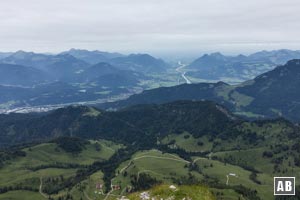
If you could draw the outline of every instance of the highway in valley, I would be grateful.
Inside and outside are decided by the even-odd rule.
[[[187,84],[191,84],[192,82],[187,78],[185,74],[186,74],[186,71],[182,70],[186,67],[186,64],[182,64],[180,60],[178,63],[179,67],[175,69],[177,70],[176,71],[180,73],[182,77],[185,81]]]

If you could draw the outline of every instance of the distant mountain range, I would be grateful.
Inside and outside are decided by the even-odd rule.
[[[82,71],[93,65],[103,62],[108,63],[118,69],[132,71],[147,74],[159,74],[164,73],[170,68],[169,64],[160,59],[155,58],[147,54],[135,54],[125,55],[118,53],[113,53],[98,51],[92,51],[76,49],[71,49],[56,55],[44,54],[31,52],[19,51],[12,53],[0,53],[0,63],[7,64],[11,64],[37,68],[37,69],[45,71],[51,75],[53,79],[63,81],[72,81],[75,73]],[[225,56],[220,53],[206,54],[191,63],[186,67],[187,71],[186,76],[202,80],[215,80],[213,81],[223,80],[230,81],[232,79],[238,82],[251,79],[263,73],[273,69],[279,64],[283,64],[289,60],[300,58],[300,51],[284,50],[278,50],[274,51],[263,51],[252,54],[248,56],[241,55],[235,56]]]
[[[99,51],[95,50],[96,51],[91,51],[79,49],[71,49],[68,51],[63,52],[60,54],[68,54],[73,56],[90,64],[96,64],[102,62],[107,62],[111,59],[119,57],[124,57],[125,55],[118,53],[112,53]]]
[[[12,64],[22,65],[25,66],[34,67],[40,69],[44,69],[48,66],[51,65],[60,61],[60,59],[64,59],[64,57],[60,56],[44,54],[39,53],[20,51],[18,51],[6,57],[1,60],[1,63]]]
[[[300,59],[300,50],[294,50],[296,51],[285,49],[281,49],[283,50],[264,51],[262,51],[255,53],[254,53],[249,56],[247,56],[251,59],[255,59],[260,60],[266,59],[270,61],[275,64],[280,65],[284,64],[288,61],[294,59]]]
[[[63,55],[53,55],[39,54],[31,52],[19,51],[1,60],[0,61],[1,63],[19,65],[35,68],[43,71],[47,73],[51,77],[55,80],[66,79],[70,79],[75,72],[79,70],[83,70],[89,66],[89,64],[72,56],[67,54]],[[7,76],[11,76],[8,73]]]
[[[117,102],[100,105],[99,106],[103,108],[121,108],[130,105],[140,104],[163,103],[170,102],[176,100],[198,100],[205,99],[215,101],[229,108],[238,114],[253,118],[278,117],[283,117],[295,121],[300,121],[300,93],[297,91],[300,86],[300,60],[290,60],[287,64],[277,67],[273,70],[265,73],[252,80],[243,83],[239,85],[233,86],[220,82],[215,84],[211,83],[188,84],[171,87],[161,88],[145,91],[140,94],[134,95],[127,99]]]
[[[48,104],[61,104],[91,101],[125,95],[142,90],[144,86],[140,82],[150,81],[149,77],[150,73],[161,73],[166,71],[167,64],[163,61],[146,54],[138,54],[126,56],[118,53],[113,53],[71,49],[72,50],[55,55],[36,53],[32,52],[18,51],[14,53],[5,53],[0,61],[0,92],[2,96],[0,99],[0,108],[13,108],[19,106],[30,106]]]
[[[147,80],[148,78],[141,73],[125,70],[121,70],[107,63],[100,63],[91,66],[82,61],[78,60],[71,55],[57,55],[58,62],[45,66],[43,70],[32,67],[10,64],[0,64],[0,104],[5,104],[12,101],[13,107],[24,106],[33,106],[42,105],[72,103],[89,101],[93,101],[121,94],[131,93],[130,89],[137,86],[141,80]]]
[[[164,61],[147,54],[136,54],[124,55],[117,53],[71,49],[71,50],[55,55],[21,51],[13,53],[3,53],[0,62],[0,95],[0,108],[14,108],[18,106],[28,106],[48,104],[59,104],[94,101],[105,99],[113,99],[136,93],[149,88],[160,87],[162,82],[166,85],[173,85],[180,84],[181,75]],[[259,75],[255,79],[238,85],[232,86],[221,81],[214,83],[204,83],[192,85],[183,85],[146,91],[141,94],[133,96],[126,100],[101,105],[102,108],[121,108],[129,105],[155,103],[163,103],[175,100],[200,100],[205,99],[215,101],[227,107],[236,113],[250,117],[278,117],[282,116],[292,120],[300,120],[297,89],[299,82],[297,60],[290,61],[286,65],[279,67],[274,67],[290,58],[300,58],[300,51],[279,50],[277,51],[264,51],[255,53],[248,56],[241,55],[237,56],[225,56],[219,53],[205,55],[183,68],[189,70],[184,74],[189,77],[209,79],[238,78],[248,80],[255,75]],[[265,72],[274,68],[273,72]],[[272,104],[268,101],[272,97]]]
[[[263,51],[252,54],[248,56],[241,55],[235,56],[225,56],[220,53],[207,54],[197,59],[186,67],[191,70],[186,74],[189,76],[202,79],[215,80],[221,80],[227,78],[246,80],[253,78],[263,73],[273,69],[278,65],[283,64],[292,59],[300,59],[300,51],[284,50],[278,50],[274,51]]]
[[[71,75],[78,71],[83,70],[87,68],[92,65],[105,62],[110,64],[119,69],[145,73],[158,73],[162,72],[166,70],[168,66],[163,60],[155,58],[147,54],[132,54],[128,56],[116,53],[111,53],[96,51],[79,50],[71,49],[72,50],[61,53],[57,55],[52,55],[36,53],[32,52],[18,51],[14,53],[7,56],[0,60],[0,63],[7,64],[21,65],[36,68],[40,70],[46,71],[58,78]]]
[[[124,70],[128,70],[140,72],[145,73],[156,73],[165,72],[168,66],[167,62],[166,64],[162,59],[157,59],[148,54],[131,54],[127,56],[119,53],[113,53],[97,51],[89,51],[85,50],[71,49],[71,50],[61,53],[63,55],[67,54],[71,55],[88,63],[92,64],[96,64],[102,62],[110,63],[112,65],[120,69]]]

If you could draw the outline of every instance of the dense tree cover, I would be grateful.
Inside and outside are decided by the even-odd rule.
[[[24,190],[36,192],[39,190],[39,186],[40,182],[39,178],[29,178],[22,181],[12,185],[8,185],[3,187],[0,187],[0,194],[3,193],[10,192],[8,191],[20,190]]]
[[[88,166],[86,165],[82,165],[75,163],[66,163],[54,162],[56,163],[46,164],[32,167],[28,167],[26,168],[32,171],[37,171],[42,169],[53,168],[66,169],[70,169],[85,168]]]
[[[145,105],[135,106],[115,112],[100,111],[100,115],[94,116],[88,115],[90,108],[82,106],[62,108],[48,114],[37,117],[33,117],[30,115],[27,119],[23,114],[21,118],[15,121],[10,118],[0,122],[0,136],[3,138],[2,143],[11,144],[23,142],[42,141],[48,140],[60,136],[70,136],[88,139],[95,139],[99,138],[111,140],[129,145],[134,143],[143,144],[143,148],[151,148],[156,144],[157,140],[162,138],[169,134],[177,134],[185,131],[190,133],[194,137],[209,136],[213,141],[216,137],[222,140],[236,139],[239,135],[246,143],[255,145],[259,141],[265,141],[264,136],[252,130],[244,130],[240,128],[243,121],[231,114],[224,108],[212,102],[206,101],[180,101],[159,105]],[[299,136],[299,128],[287,122],[283,121],[289,129],[295,131],[286,131],[287,138],[295,138]],[[62,144],[68,148],[74,148],[79,150],[80,147],[74,142],[68,142],[70,145]],[[258,126],[269,123],[257,121],[252,124]],[[274,121],[274,123],[279,123],[279,121]],[[215,146],[219,145],[215,142]],[[69,150],[75,152],[75,150]]]
[[[73,196],[72,195],[68,193],[67,195],[60,196],[59,195],[58,200],[73,200]],[[49,200],[54,200],[54,199],[50,197]]]
[[[261,198],[257,196],[257,191],[255,190],[250,189],[245,187],[241,185],[237,186],[231,186],[232,190],[233,189],[237,192],[241,194],[247,198],[253,200],[261,200]]]
[[[63,175],[59,177],[53,177],[45,178],[41,181],[43,181],[43,187],[42,189],[44,193],[49,194],[57,194],[58,192],[59,191],[65,188],[64,186],[64,182],[66,182],[66,181]]]
[[[10,191],[21,190],[25,190],[29,191],[38,192],[39,190],[30,186],[31,185],[25,186],[21,186],[17,185],[19,186],[10,186],[0,187],[0,194],[5,193]]]
[[[65,151],[71,153],[80,153],[85,147],[85,145],[89,143],[88,141],[80,139],[81,138],[69,137],[61,137],[54,139],[52,142],[56,143],[58,146],[59,147]]]
[[[1,137],[4,138],[3,143],[16,143],[50,139],[59,136],[70,136],[86,138],[100,138],[111,139],[118,142],[130,144],[134,142],[143,143],[144,146],[151,147],[156,141],[158,136],[159,138],[171,133],[181,133],[184,131],[190,132],[195,137],[199,137],[206,134],[217,135],[231,135],[238,134],[238,131],[232,128],[237,122],[232,115],[212,102],[202,101],[198,102],[186,101],[181,101],[162,105],[154,105],[136,106],[116,112],[109,112],[101,111],[101,115],[95,116],[84,115],[90,111],[88,107],[69,107],[61,109],[40,117],[30,118],[16,121],[11,120],[0,122]]]
[[[177,155],[183,159],[188,161],[192,161],[192,156],[197,156],[204,157],[209,153],[208,151],[198,152],[189,152],[181,148],[169,148],[169,146],[167,145],[159,145],[155,147],[164,153],[176,154]]]
[[[260,182],[257,178],[257,173],[255,172],[251,172],[251,174],[249,176],[250,180],[251,180],[256,183],[259,184],[261,184],[261,180]]]
[[[57,110],[53,112],[41,115],[25,114],[0,115],[0,130],[1,144],[0,148],[9,145],[24,143],[28,143],[46,141],[55,137],[64,136],[70,136],[72,131],[71,126],[73,121],[74,122],[84,113],[90,110],[86,107],[75,107],[71,106],[66,108]]]
[[[4,166],[5,161],[11,160],[18,157],[24,157],[26,156],[26,152],[23,151],[19,149],[10,149],[12,150],[8,150],[1,152],[0,153],[0,168],[1,168],[3,164]]]
[[[300,141],[299,141],[292,146],[292,150],[294,150],[299,153],[300,153]]]
[[[156,179],[151,177],[149,174],[142,173],[138,175],[139,176],[135,175],[131,176],[131,183],[133,187],[133,189],[138,191],[141,190],[145,190],[149,189],[155,185],[157,185],[161,183],[162,182]]]

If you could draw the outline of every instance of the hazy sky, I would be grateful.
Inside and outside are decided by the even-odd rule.
[[[20,49],[41,52],[57,52],[74,47],[79,48],[126,52],[173,53],[179,52],[190,53],[221,51],[225,53],[245,53],[257,50],[287,48],[300,49],[300,0],[294,0],[157,0],[12,0],[6,1],[2,0],[0,4],[0,51],[14,51]]]

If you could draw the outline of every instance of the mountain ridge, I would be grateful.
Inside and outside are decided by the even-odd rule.
[[[300,102],[299,94],[297,89],[300,85],[300,69],[299,65],[300,59],[295,59],[275,68],[274,70],[265,73],[250,81],[247,81],[241,84],[233,86],[220,82],[216,84],[203,83],[186,85],[182,85],[165,88],[154,89],[138,94],[132,96],[125,100],[99,105],[99,107],[106,108],[116,108],[125,107],[129,105],[149,103],[164,103],[177,100],[184,100],[205,99],[215,101],[235,112],[247,117],[254,118],[260,117],[263,118],[285,117],[290,120],[294,121],[300,121],[300,109],[297,102]],[[270,97],[272,100],[270,103]]]
[[[237,78],[244,80],[250,79],[275,68],[275,66],[284,64],[288,61],[292,59],[300,59],[300,51],[297,51],[282,49],[278,50],[268,51],[262,51],[251,54],[247,56],[243,55],[231,56],[225,56],[218,52],[210,54],[206,54],[198,58],[188,65],[187,68],[191,70],[186,74],[193,77],[211,80],[219,80],[226,77]]]
[[[125,55],[118,53],[113,53],[101,51],[95,50],[91,51],[82,49],[76,49],[72,48],[72,49],[59,53],[62,54],[69,54],[79,59],[89,63],[90,64],[96,64],[102,62],[106,62],[113,58],[126,56]]]
[[[116,112],[110,112],[82,106],[73,106],[59,109],[46,114],[31,118],[32,115],[28,114],[28,119],[21,118],[21,120],[14,121],[14,118],[9,117],[6,119],[5,115],[0,115],[2,119],[0,125],[2,145],[7,141],[9,143],[18,143],[49,139],[61,136],[75,136],[85,138],[89,138],[100,137],[104,139],[111,139],[113,138],[122,143],[141,142],[150,145],[154,145],[157,136],[162,137],[170,133],[180,133],[184,130],[191,132],[195,137],[199,137],[203,134],[207,134],[206,131],[218,135],[223,133],[239,120],[228,112],[223,112],[227,109],[217,106],[214,102],[208,101],[177,101],[171,103],[161,104],[139,105],[126,108]],[[146,142],[142,142],[146,135],[149,140]]]

